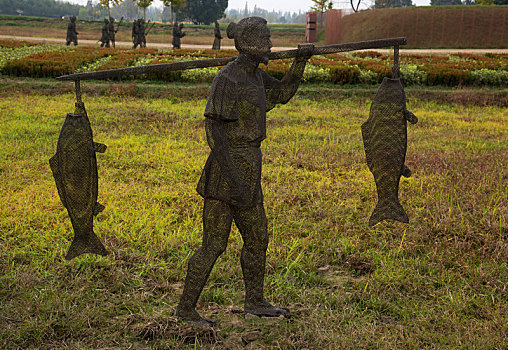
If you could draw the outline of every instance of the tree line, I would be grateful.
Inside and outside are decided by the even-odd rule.
[[[82,6],[54,0],[0,0],[0,13],[6,15],[12,15],[35,16],[48,17],[77,16]]]
[[[255,5],[253,10],[249,10],[246,3],[245,10],[237,9],[231,9],[226,12],[226,17],[224,21],[229,22],[234,21],[238,21],[243,18],[253,16],[257,16],[265,18],[269,23],[306,23],[306,12],[292,12],[286,11],[286,12],[274,10],[270,11],[260,8]]]

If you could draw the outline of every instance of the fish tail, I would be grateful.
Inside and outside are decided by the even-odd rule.
[[[399,221],[404,223],[408,223],[409,219],[404,209],[398,200],[398,199],[379,201],[378,202],[369,220],[369,226],[373,226],[381,221],[388,219]]]
[[[108,253],[104,246],[98,237],[94,233],[88,237],[84,238],[75,237],[71,244],[71,245],[65,257],[66,260],[70,260],[80,255],[87,253],[96,254],[104,256],[108,254]]]

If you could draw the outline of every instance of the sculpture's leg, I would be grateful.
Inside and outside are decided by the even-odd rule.
[[[288,309],[274,306],[264,300],[263,292],[265,267],[266,261],[266,252],[268,245],[267,220],[263,204],[261,203],[256,206],[249,208],[235,208],[233,214],[235,221],[244,241],[244,245],[241,254],[241,264],[244,277],[245,289],[245,301],[244,312],[260,316],[289,316],[290,313]]]
[[[263,293],[265,265],[266,263],[266,252],[268,245],[267,222],[263,204],[258,204],[257,206],[249,208],[235,208],[234,213],[235,222],[242,236],[244,243],[241,253],[241,265],[244,277],[245,289],[245,304],[254,305],[259,304],[264,302]]]
[[[199,297],[209,276],[216,259],[224,252],[226,248],[232,222],[232,214],[229,205],[221,201],[209,199],[205,199],[203,214],[203,238],[202,245],[189,260],[187,273],[183,293],[177,308],[177,315],[184,320],[192,322],[199,325],[215,325],[214,321],[202,318],[195,309]]]

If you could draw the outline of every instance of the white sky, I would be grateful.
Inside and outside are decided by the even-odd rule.
[[[268,10],[280,10],[284,11],[297,12],[300,10],[304,12],[309,10],[313,3],[311,0],[251,0],[247,0],[249,9],[253,9],[254,5],[260,8]],[[229,0],[228,5],[229,3],[228,9],[244,9],[245,7],[246,0]],[[350,0],[333,0],[334,8],[350,8]],[[421,6],[430,5],[430,0],[412,0],[416,5]],[[362,0],[362,4],[359,8],[365,8],[371,5],[374,0]],[[78,3],[86,6],[87,0],[64,0],[73,3]],[[160,0],[154,0],[154,4],[160,6],[162,4]],[[364,7],[363,3],[368,4]],[[93,2],[97,2],[97,0]]]

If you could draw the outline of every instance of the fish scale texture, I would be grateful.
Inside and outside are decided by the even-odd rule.
[[[83,113],[67,114],[66,119],[62,127],[57,144],[57,152],[50,160],[50,164],[60,197],[69,214],[75,235],[66,257],[69,260],[84,253],[93,253],[103,255],[107,254],[103,245],[93,231],[93,216],[103,209],[103,206],[97,203],[98,191],[98,176],[94,142],[92,136],[92,132],[89,121],[83,106]]]
[[[367,164],[374,177],[378,195],[378,202],[369,222],[370,226],[386,219],[408,222],[408,218],[398,199],[399,181],[403,171],[407,146],[407,122],[405,116],[406,107],[404,89],[399,79],[384,78],[372,103],[368,120],[361,127]]]

